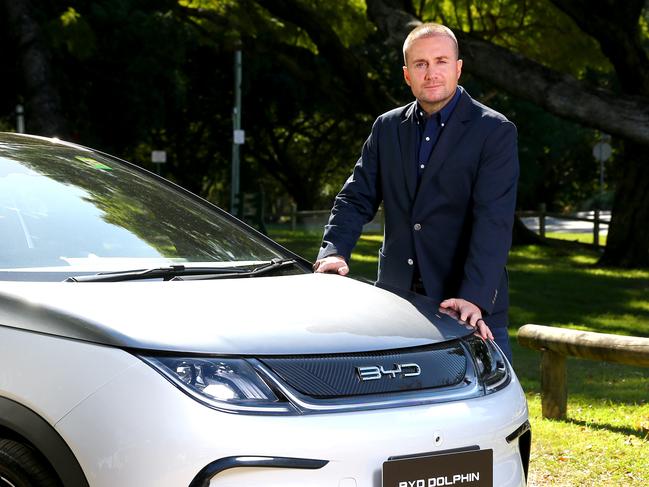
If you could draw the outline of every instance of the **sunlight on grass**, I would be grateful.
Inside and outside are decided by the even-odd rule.
[[[587,399],[570,397],[569,418],[563,421],[549,420],[541,418],[541,401],[539,394],[527,394],[533,434],[533,442],[530,471],[530,486],[567,486],[584,485],[645,486],[649,480],[649,443],[646,438],[646,431],[639,427],[638,418],[649,417],[649,405],[617,405],[601,401],[593,403]]]
[[[360,240],[364,241],[375,242],[381,243],[383,239],[383,236],[378,234],[365,234],[360,237]]]
[[[572,263],[576,264],[585,265],[592,265],[596,264],[598,256],[594,254],[573,254],[566,256],[567,260]]]
[[[593,268],[585,270],[589,273],[593,275],[608,276],[615,276],[619,278],[626,279],[649,279],[649,271],[645,270],[614,269]]]
[[[635,309],[640,310],[649,311],[649,301],[647,300],[629,300],[628,305],[631,309]]]
[[[594,242],[594,237],[592,232],[582,233],[546,232],[546,238],[559,239],[561,240],[574,241],[591,244]],[[604,246],[606,245],[607,235],[600,233],[599,238],[599,245]]]
[[[352,254],[352,261],[357,262],[367,262],[378,263],[378,257],[376,256],[371,256],[360,254],[356,252]]]

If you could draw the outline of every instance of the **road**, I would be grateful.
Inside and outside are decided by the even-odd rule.
[[[550,217],[546,217],[546,232],[573,233],[593,233],[593,223],[589,222],[567,220]],[[521,219],[526,226],[537,233],[539,229],[539,219],[536,217],[523,217]],[[583,218],[594,218],[594,212],[579,212],[574,215]],[[608,226],[605,222],[600,222],[600,235],[606,235],[608,230]],[[611,215],[610,211],[601,211],[600,218],[604,220],[610,220]]]

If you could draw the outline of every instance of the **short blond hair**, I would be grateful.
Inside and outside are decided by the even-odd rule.
[[[448,37],[454,42],[456,58],[459,58],[459,46],[455,34],[447,27],[441,24],[435,23],[422,23],[411,31],[406,38],[403,45],[403,50],[404,64],[407,65],[406,54],[413,42],[419,39],[438,36],[443,36]]]

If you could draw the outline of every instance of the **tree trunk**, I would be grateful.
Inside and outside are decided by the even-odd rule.
[[[25,115],[27,132],[40,135],[65,137],[67,133],[65,120],[62,114],[61,103],[59,93],[53,78],[50,54],[41,29],[35,17],[35,11],[29,0],[5,0],[1,3],[7,15],[8,20],[7,24],[11,26],[12,33],[20,52],[26,99]]]
[[[649,96],[649,60],[640,36],[640,20],[645,2],[641,0],[632,0],[620,3],[612,0],[552,0],[554,4],[569,15],[580,28],[599,42],[602,51],[612,63],[623,92],[627,95]],[[645,230],[649,219],[649,163],[647,156],[647,143],[626,140],[620,164],[619,178],[616,185],[612,218],[608,234],[606,249],[599,263],[605,265],[628,267],[649,267],[649,233]]]
[[[547,245],[547,240],[546,240],[525,226],[524,222],[519,217],[515,217],[513,228],[512,242],[512,246],[523,245]]]
[[[627,141],[625,144],[623,166],[618,179],[605,251],[599,262],[602,265],[611,265],[623,267],[649,267],[649,233],[646,228],[649,221],[649,164],[646,160],[646,146],[631,143]]]

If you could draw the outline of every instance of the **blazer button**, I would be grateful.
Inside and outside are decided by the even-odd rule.
[[[417,231],[421,230],[422,227],[421,224],[417,223],[415,224],[414,225],[414,230]]]
[[[408,265],[412,266],[414,264],[414,260],[410,258],[407,261]]]

